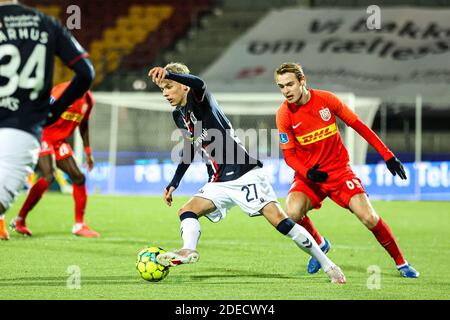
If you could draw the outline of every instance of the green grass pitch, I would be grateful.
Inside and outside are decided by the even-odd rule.
[[[181,246],[177,210],[187,198],[177,196],[172,207],[167,207],[159,197],[129,196],[89,196],[86,221],[101,234],[101,239],[83,239],[72,236],[70,232],[73,221],[73,201],[71,195],[50,193],[45,196],[28,218],[28,225],[34,233],[32,238],[24,238],[12,232],[10,241],[0,242],[0,281],[1,299],[187,299],[193,300],[240,299],[244,300],[261,299],[450,299],[450,202],[428,202],[374,201],[374,207],[390,226],[397,238],[406,257],[421,273],[420,279],[405,279],[400,277],[391,259],[375,239],[353,215],[327,200],[321,210],[309,214],[317,227],[333,244],[329,255],[345,272],[348,284],[341,286],[331,284],[323,271],[311,276],[306,271],[307,255],[295,246],[291,240],[281,235],[261,217],[250,218],[235,207],[221,223],[213,224],[205,218],[201,218],[202,233],[199,245],[200,259],[197,264],[173,267],[167,278],[157,284],[141,280],[135,266],[136,254],[146,246],[159,246],[167,250]],[[77,266],[80,271],[80,289],[71,289],[67,285],[71,278],[69,266]],[[378,289],[370,289],[367,284],[373,276],[368,271],[368,266],[377,266],[381,271]],[[6,215],[8,222],[17,212],[24,200],[22,195]]]

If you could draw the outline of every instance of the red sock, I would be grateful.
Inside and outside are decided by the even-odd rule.
[[[371,230],[378,241],[388,252],[395,262],[397,266],[400,265],[405,264],[406,262],[395,239],[393,234],[388,225],[380,218],[378,222],[375,227],[371,229]]]
[[[75,223],[83,223],[84,221],[84,217],[87,200],[86,184],[79,185],[73,184],[73,196],[75,203]]]
[[[37,203],[39,201],[43,194],[47,189],[49,185],[49,183],[44,178],[40,178],[33,186],[30,190],[25,202],[24,203],[18,215],[23,220],[25,220],[28,214],[33,208]]]
[[[307,230],[315,240],[319,246],[322,244],[322,237],[316,229],[311,221],[308,216],[304,216],[302,220],[298,223]]]

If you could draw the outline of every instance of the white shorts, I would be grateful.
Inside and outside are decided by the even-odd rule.
[[[33,172],[35,166],[38,160],[39,148],[39,141],[31,134],[21,130],[10,128],[0,128],[0,202],[5,209],[8,209],[13,201],[24,185],[27,175]]]
[[[218,222],[226,216],[228,210],[237,205],[246,213],[250,216],[257,216],[262,214],[259,211],[269,203],[272,202],[278,203],[277,197],[262,168],[256,168],[248,172],[241,177],[235,180],[224,182],[206,183],[194,196],[208,199],[213,202],[217,210],[205,216],[213,222]]]

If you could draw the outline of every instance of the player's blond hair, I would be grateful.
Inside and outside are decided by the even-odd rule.
[[[189,74],[190,72],[189,68],[184,64],[179,62],[170,62],[163,68],[166,70],[170,72],[181,74]]]
[[[281,64],[275,71],[274,73],[275,79],[277,75],[281,75],[287,73],[294,73],[297,78],[299,81],[305,79],[305,77],[302,66],[298,63],[288,62]]]

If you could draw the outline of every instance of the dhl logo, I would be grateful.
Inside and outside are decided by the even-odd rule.
[[[84,116],[84,115],[76,113],[68,112],[64,112],[61,116],[64,120],[73,121],[79,123],[81,122]]]
[[[298,137],[296,137],[298,141],[299,141],[301,145],[305,145],[313,143],[329,137],[337,133],[338,132],[337,127],[335,123],[332,124],[324,128],[319,129],[305,135]]]

